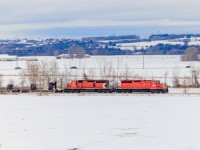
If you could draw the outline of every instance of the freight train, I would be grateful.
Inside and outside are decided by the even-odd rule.
[[[121,80],[119,86],[111,86],[109,80],[72,80],[62,89],[57,89],[57,84],[52,82],[48,84],[48,90],[38,89],[36,85],[32,83],[30,88],[19,88],[15,87],[11,84],[8,85],[7,88],[0,88],[0,92],[19,92],[23,93],[34,92],[46,92],[65,93],[75,93],[88,92],[107,93],[130,93],[141,92],[160,93],[168,93],[168,87],[166,84],[162,83],[161,84],[159,80]]]

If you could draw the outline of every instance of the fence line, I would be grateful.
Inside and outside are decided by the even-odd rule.
[[[150,78],[153,79],[151,78],[155,79],[153,78],[160,79],[173,79],[174,77],[175,76],[168,77],[170,76],[165,77],[161,76],[150,76],[148,77],[144,76],[146,77],[140,76],[130,76],[122,75],[116,76],[118,75],[111,75],[113,76],[109,75],[107,76],[103,75],[105,76],[97,75],[99,76],[93,75],[95,76],[87,75],[88,78],[142,78],[142,79],[146,78]],[[68,74],[64,75],[60,74],[54,75],[44,75],[40,74],[28,75],[24,74],[26,75],[22,74],[24,75],[10,74],[1,74],[0,76],[13,77],[23,77],[21,76],[28,77],[33,76],[38,77],[36,76],[49,77],[64,77],[62,76],[69,77],[82,77],[85,75],[66,75]],[[175,77],[179,79],[183,79],[192,78],[189,76],[185,76],[187,77]],[[196,77],[199,79],[200,79],[200,77]]]

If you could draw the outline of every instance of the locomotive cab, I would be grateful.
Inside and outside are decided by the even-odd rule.
[[[75,88],[79,88],[77,86],[77,80],[73,80],[67,84],[67,88],[73,88],[71,89]]]

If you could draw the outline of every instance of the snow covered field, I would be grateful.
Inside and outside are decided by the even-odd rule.
[[[141,42],[127,43],[118,43],[116,47],[117,48],[119,48],[123,50],[134,50],[135,48],[140,49],[145,49],[151,46],[156,46],[158,44],[163,44],[178,45],[184,45],[184,40],[187,40],[184,38],[177,38],[179,39],[163,40],[153,41],[147,42],[149,41],[145,42]],[[188,45],[192,46],[196,46],[200,45],[200,38],[198,37],[193,37],[189,39],[188,40]],[[108,41],[102,41],[105,42],[110,42]]]
[[[191,70],[200,66],[200,62],[186,62],[180,61],[180,56],[165,55],[159,56],[161,55],[148,55],[146,56],[136,55],[133,56],[94,56],[88,59],[64,59],[58,60],[53,57],[37,57],[40,63],[43,60],[51,62],[52,60],[58,62],[59,70],[61,72],[65,72],[67,67],[67,72],[69,72],[73,77],[73,74],[76,78],[83,79],[83,73],[85,72],[94,79],[99,79],[101,74],[100,72],[104,67],[108,68],[112,68],[112,71],[107,71],[107,75],[109,73],[116,76],[124,74],[128,69],[128,74],[134,78],[134,76],[140,76],[144,79],[158,79],[165,83],[165,75],[167,84],[172,85],[172,78],[175,74],[180,77],[184,77],[189,76],[191,77]],[[26,69],[26,61],[19,61],[17,65],[23,69],[19,70],[14,70],[18,62],[13,62],[0,62],[0,74],[4,74],[4,80],[5,80],[4,84],[9,82],[10,80],[15,79],[15,84],[18,85],[20,84],[20,80],[18,76],[22,70]],[[79,69],[69,69],[73,66],[77,67]],[[192,68],[186,68],[186,66],[190,66]],[[47,70],[50,68],[46,68]]]
[[[55,96],[43,96],[1,95],[0,100],[0,150],[68,150],[73,148],[77,148],[81,150],[164,150],[200,150],[200,122],[199,118],[200,114],[200,106],[199,95],[143,95],[121,96]]]

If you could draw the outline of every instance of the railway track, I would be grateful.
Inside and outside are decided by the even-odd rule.
[[[153,98],[154,97],[163,97],[168,96],[166,97],[175,96],[180,96],[180,95],[188,97],[200,97],[200,93],[163,93],[165,94],[161,93],[157,94],[158,93],[86,93],[62,93],[46,92],[47,93],[37,92],[22,93],[10,92],[0,92],[0,95],[8,95],[23,96],[21,95],[28,96],[59,96],[73,96],[71,97],[78,96],[109,96],[126,96],[141,97],[148,96]]]

